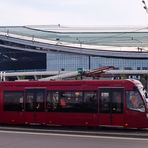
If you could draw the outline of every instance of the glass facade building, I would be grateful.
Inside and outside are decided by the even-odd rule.
[[[148,68],[148,58],[144,59],[131,58],[115,58],[107,56],[106,57],[96,56],[87,55],[73,54],[58,52],[49,52],[47,55],[47,70],[59,70],[63,69],[67,71],[71,71],[76,70],[79,68],[87,69],[93,69],[104,66],[113,66],[117,69],[137,70],[147,70]]]
[[[22,70],[39,70],[58,71],[62,70],[69,71],[74,71],[80,68],[87,69],[93,69],[104,66],[113,66],[117,69],[140,70],[148,70],[148,34],[147,30],[141,30],[137,32],[120,31],[114,32],[116,31],[96,31],[95,29],[91,32],[89,29],[84,31],[76,31],[77,30],[62,31],[62,29],[51,26],[45,28],[41,27],[35,28],[29,26],[17,27],[4,27],[0,27],[0,71],[15,70],[13,71]],[[110,47],[110,46],[119,47],[127,47],[126,53],[122,51],[114,52],[110,53],[101,49],[103,45]],[[91,45],[100,46],[100,50],[95,48],[94,50],[85,48],[86,47],[82,45]],[[138,49],[143,49],[140,51],[128,51],[128,47],[138,47]],[[49,40],[53,42],[52,44],[45,43],[43,40],[46,40],[46,43]],[[78,46],[74,48],[71,46],[77,44]],[[14,34],[20,36],[18,37],[14,37]],[[36,41],[36,39],[40,39],[40,41]],[[42,42],[40,42],[42,38]],[[64,44],[61,43],[64,42]]]

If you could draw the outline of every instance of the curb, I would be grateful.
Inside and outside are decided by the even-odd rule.
[[[38,133],[36,132],[43,133],[61,134],[65,134],[82,135],[100,136],[121,137],[132,138],[148,138],[148,129],[139,130],[133,129],[118,129],[114,128],[112,129],[108,128],[104,129],[97,128],[96,130],[94,129],[75,128],[71,127],[72,129],[64,127],[58,128],[60,127],[42,127],[40,126],[39,128],[35,126],[28,127],[22,126],[0,126],[0,130],[3,131],[9,131],[26,132],[31,132]]]

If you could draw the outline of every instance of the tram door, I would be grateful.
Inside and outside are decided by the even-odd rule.
[[[24,114],[25,118],[25,121],[29,123],[45,123],[46,118],[45,113],[45,99],[46,89],[38,88],[34,89],[26,89],[25,92],[25,116]]]
[[[122,126],[124,122],[123,119],[124,121],[123,106],[124,90],[125,89],[116,87],[114,88],[108,88],[104,87],[106,88],[99,88],[99,96],[98,94],[99,100],[99,125],[110,126]]]

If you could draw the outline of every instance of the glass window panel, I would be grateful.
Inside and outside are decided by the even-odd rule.
[[[24,93],[23,92],[15,91],[5,91],[4,94],[4,111],[22,111],[23,109],[24,97]]]
[[[84,91],[84,98],[83,107],[85,112],[97,112],[98,110],[98,104],[96,91]]]
[[[143,112],[145,111],[144,103],[139,92],[136,90],[134,91],[127,91],[126,94],[126,100],[127,108],[133,110],[137,110]]]
[[[99,109],[101,113],[109,113],[110,111],[110,99],[111,101],[110,97],[110,93],[106,91],[102,91],[101,93],[100,91],[100,96]]]

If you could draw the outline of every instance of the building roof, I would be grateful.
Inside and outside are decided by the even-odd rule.
[[[94,46],[100,46],[99,49],[105,49],[109,50],[110,48],[112,51],[112,47],[116,50],[122,50],[121,47],[133,47],[134,47],[136,51],[138,47],[142,48],[147,51],[148,49],[148,28],[143,26],[137,26],[139,27],[134,26],[130,26],[102,27],[95,27],[97,26],[91,27],[73,27],[63,26],[59,25],[52,25],[32,26],[1,26],[0,28],[0,32],[4,32],[6,34],[14,34],[31,37],[50,40],[53,41],[63,44],[67,43],[67,45],[72,43],[72,46],[82,46],[91,45],[95,47],[93,48],[98,48]],[[122,49],[125,50],[124,48]]]
[[[131,28],[127,28],[120,27],[120,32],[118,27],[112,28],[113,32],[107,32],[107,29],[111,30],[111,28],[107,28],[105,33],[98,30],[102,28],[82,28],[82,31],[80,32],[81,28],[70,28],[66,29],[72,32],[61,30],[67,27],[55,26],[17,26],[4,26],[0,28],[0,39],[6,42],[10,42],[14,44],[0,44],[0,47],[5,48],[13,49],[30,51],[37,52],[46,52],[53,51],[73,53],[81,54],[85,55],[100,56],[104,57],[121,58],[148,59],[148,32],[146,32],[147,28],[146,27],[140,28],[132,28],[133,32],[132,33]],[[115,29],[117,29],[116,33]],[[86,31],[89,30],[90,32]],[[57,29],[60,28],[60,30]]]

